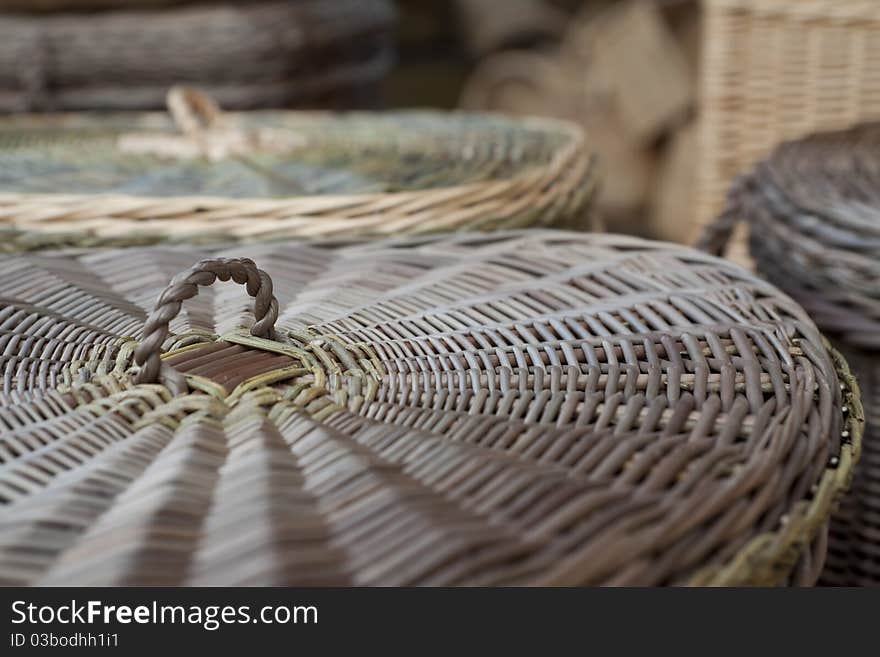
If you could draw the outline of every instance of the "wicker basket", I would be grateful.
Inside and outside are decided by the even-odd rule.
[[[436,236],[349,244],[319,242],[239,245],[227,252],[177,246],[4,256],[0,313],[2,370],[0,458],[0,581],[11,584],[354,584],[411,585],[594,584],[812,584],[823,564],[827,516],[859,453],[861,420],[858,397],[843,361],[829,354],[813,324],[792,300],[735,266],[686,248],[627,237],[544,231]],[[240,284],[209,287],[217,279]]]
[[[283,2],[205,3],[167,8],[39,15],[11,14],[0,19],[0,112],[161,109],[167,87],[179,83],[198,85],[231,109],[278,107],[346,107],[366,105],[365,96],[376,96],[376,86],[393,63],[394,8],[390,0],[295,0]]]
[[[203,0],[0,0],[0,12],[17,12],[26,13],[76,11],[89,11],[126,8],[134,8],[138,9],[187,4],[193,4]]]
[[[822,330],[834,337],[852,363],[864,392],[868,421],[863,462],[857,470],[854,489],[846,499],[833,527],[829,566],[822,579],[829,584],[880,584],[880,375],[880,124],[871,124],[844,131],[824,133],[782,145],[750,174],[742,177],[732,191],[728,209],[705,234],[701,246],[716,253],[722,252],[736,222],[748,222],[751,252],[761,272],[796,298],[806,309]]]
[[[256,240],[326,235],[391,234],[558,224],[585,226],[588,205],[596,180],[594,161],[579,127],[549,120],[520,121],[487,115],[417,111],[373,114],[267,113],[220,115],[207,99],[186,89],[174,89],[170,100],[181,133],[162,115],[114,116],[97,119],[87,116],[10,118],[0,126],[0,250],[26,250],[55,245],[89,246],[180,241]]]
[[[688,121],[694,99],[693,83],[684,52],[655,1],[588,3],[572,20],[558,48],[555,51],[508,50],[484,58],[465,81],[459,104],[467,110],[500,111],[521,116],[548,116],[578,122],[588,135],[602,162],[603,180],[594,207],[613,231],[656,236],[676,242],[682,232],[691,239],[693,201],[689,198],[693,189],[692,182],[682,187],[673,185],[676,177],[684,177],[694,163],[687,155],[685,140],[672,139]],[[681,200],[672,223],[662,214],[672,204],[660,197],[661,188],[672,185],[668,195]],[[686,174],[671,173],[672,151]],[[681,224],[685,228],[663,232],[671,224]]]
[[[701,114],[701,158],[697,194],[698,225],[706,225],[723,210],[726,191],[736,176],[748,169],[780,142],[816,131],[845,128],[858,122],[880,118],[880,4],[874,0],[704,0],[705,10]],[[744,250],[744,245],[734,244],[733,249]]]

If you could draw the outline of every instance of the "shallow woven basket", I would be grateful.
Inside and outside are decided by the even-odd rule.
[[[835,338],[853,366],[863,390],[868,418],[864,457],[858,469],[852,493],[846,498],[833,529],[829,563],[822,580],[830,584],[880,584],[880,124],[869,124],[845,131],[821,134],[782,145],[769,158],[739,180],[730,195],[728,209],[705,234],[701,246],[717,254],[722,251],[736,222],[747,221],[750,232],[750,249],[761,272],[797,299],[824,332]]]
[[[466,229],[482,230],[540,225],[589,226],[588,204],[596,184],[596,166],[580,127],[550,120],[516,120],[490,115],[420,111],[339,114],[276,112],[220,114],[210,100],[190,90],[174,89],[170,97],[177,125],[161,115],[16,117],[0,124],[0,250],[15,251],[65,245],[90,246],[142,244],[166,241],[206,242],[346,235],[418,233]]]
[[[127,8],[145,8],[162,7],[174,5],[193,4],[204,0],[0,0],[0,12],[48,12],[71,11],[88,11]]]
[[[860,449],[861,408],[845,363],[827,350],[813,324],[793,301],[736,266],[683,247],[628,238],[546,230],[413,238],[351,244],[285,243],[236,246],[228,251],[173,246],[4,256],[0,322],[4,378],[0,402],[0,580],[8,584],[234,584],[507,585],[812,584],[823,563],[828,515]]]
[[[364,97],[376,94],[376,86],[393,64],[395,11],[392,0],[289,0],[241,2],[201,2],[188,5],[140,9],[128,5],[117,10],[79,13],[3,14],[0,23],[0,112],[160,109],[168,86],[183,83],[201,86],[229,108],[373,106]]]
[[[698,169],[697,210],[701,227],[707,225],[724,209],[726,191],[736,177],[765,157],[779,143],[818,131],[843,129],[857,123],[880,118],[880,4],[875,0],[703,0],[704,31],[703,36],[700,151],[702,162]],[[734,250],[745,251],[744,244],[733,244]]]

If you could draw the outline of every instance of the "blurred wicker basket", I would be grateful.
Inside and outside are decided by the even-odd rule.
[[[172,5],[193,4],[202,0],[0,0],[0,12],[20,12],[24,13],[43,12],[89,11],[109,9],[132,8],[140,9],[144,8],[163,7]]]
[[[0,579],[6,584],[354,584],[411,585],[588,584],[812,584],[823,564],[827,516],[860,451],[860,405],[844,362],[827,351],[815,326],[789,298],[732,264],[681,247],[625,237],[541,231],[412,238],[344,245],[317,242],[239,245],[227,253],[175,246],[0,257],[3,375],[0,393]],[[246,284],[253,306],[239,286],[201,288],[220,280]]]
[[[697,196],[698,226],[706,225],[723,210],[726,191],[736,176],[756,163],[780,142],[821,130],[833,130],[880,117],[880,3],[876,0],[704,0],[704,26],[701,108],[701,152]],[[734,243],[734,251],[745,247]]]
[[[534,225],[583,225],[596,177],[594,161],[579,127],[551,120],[514,120],[488,115],[418,111],[371,114],[271,113],[220,114],[207,98],[184,88],[170,93],[179,132],[168,118],[161,115],[16,117],[0,123],[0,250],[14,251],[64,245],[89,246],[177,241],[208,242],[333,235],[421,233],[445,230],[513,228]]]
[[[155,9],[36,15],[10,14],[0,19],[0,112],[159,109],[168,87],[176,83],[197,84],[230,109],[303,106],[351,106],[378,83],[390,67],[393,56],[394,7],[389,0],[298,0],[282,2],[207,3]]]
[[[868,420],[864,453],[851,494],[846,498],[832,528],[829,562],[823,579],[826,583],[846,585],[880,584],[880,124],[870,124],[843,131],[819,134],[783,145],[738,182],[731,193],[728,209],[706,232],[700,246],[717,254],[723,250],[737,221],[747,222],[750,236],[749,246],[759,270],[802,304],[823,331],[835,338],[851,363],[863,389]]]

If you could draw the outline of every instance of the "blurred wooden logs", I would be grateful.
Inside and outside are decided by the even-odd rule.
[[[198,0],[0,0],[0,12],[19,12],[26,13],[70,11],[87,11],[114,9],[144,9],[194,3]]]

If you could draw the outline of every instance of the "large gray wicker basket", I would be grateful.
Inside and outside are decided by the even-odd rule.
[[[7,584],[156,585],[434,584],[812,584],[823,564],[828,515],[860,449],[860,405],[844,362],[828,351],[814,325],[793,301],[738,267],[685,248],[624,237],[534,231],[428,237],[350,244],[286,243],[237,246],[228,251],[173,246],[12,256],[0,258],[0,363],[0,580]]]
[[[780,146],[769,158],[739,180],[730,196],[727,212],[704,234],[703,247],[720,254],[737,222],[746,221],[750,229],[750,249],[760,272],[796,298],[851,362],[863,392],[868,420],[864,454],[856,474],[854,484],[833,524],[828,566],[822,581],[837,585],[880,585],[880,124],[870,124],[843,131],[819,134]]]
[[[99,11],[56,13],[0,13],[0,111],[148,110],[162,107],[168,86],[180,83],[200,86],[231,110],[273,107],[375,107],[378,85],[393,62],[394,5],[390,0],[256,0],[248,2],[201,2],[163,7],[137,7],[130,1],[123,7]]]

